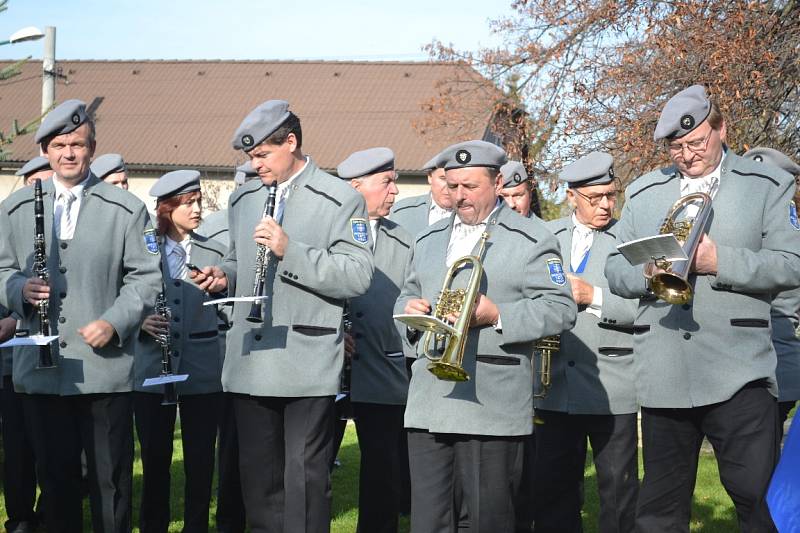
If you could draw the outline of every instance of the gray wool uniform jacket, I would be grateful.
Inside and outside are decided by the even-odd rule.
[[[616,221],[612,220],[603,230],[595,231],[588,259],[583,272],[574,274],[594,286],[602,289],[601,319],[585,311],[587,306],[579,306],[575,327],[560,335],[560,350],[551,357],[551,386],[545,398],[535,400],[535,408],[578,414],[602,415],[635,413],[638,409],[634,379],[633,356],[633,324],[638,306],[638,300],[625,299],[611,293],[603,272],[608,255],[615,250],[616,238],[614,225]],[[570,270],[572,243],[574,224],[571,216],[545,223],[558,239],[562,251],[566,271]],[[535,393],[540,393],[540,380],[534,376]],[[536,353],[534,369],[540,369],[540,355]]]
[[[432,199],[430,193],[422,195],[406,198],[399,201],[393,205],[388,218],[399,224],[412,236],[416,236],[422,231],[428,227],[429,214]]]
[[[559,267],[561,263],[558,241],[539,219],[525,219],[502,202],[491,216],[486,231],[490,234],[483,257],[484,274],[479,289],[498,306],[502,328],[501,332],[489,325],[469,329],[463,364],[470,377],[469,381],[457,383],[440,380],[427,370],[428,361],[422,355],[421,341],[417,343],[418,357],[413,364],[404,426],[431,432],[497,436],[518,436],[532,433],[532,375],[531,356],[535,339],[559,333],[574,326],[576,309],[567,280]],[[446,253],[455,216],[433,225],[416,237],[410,272],[395,306],[395,313],[403,313],[408,299],[424,298],[435,306],[447,270]],[[456,276],[451,288],[465,287],[470,269],[462,269]]]
[[[770,311],[773,293],[800,286],[800,236],[790,220],[790,206],[795,184],[789,174],[743,158],[729,152],[723,160],[720,182],[706,231],[717,247],[718,271],[716,275],[690,275],[689,279],[694,288],[694,299],[686,305],[672,305],[654,298],[648,293],[641,265],[631,266],[618,251],[610,254],[605,271],[611,291],[625,298],[641,298],[635,323],[634,348],[638,398],[641,406],[659,408],[688,408],[721,402],[730,398],[748,382],[765,379],[777,397],[775,378],[776,357],[770,334]],[[657,234],[664,217],[680,195],[680,176],[673,166],[641,176],[628,187],[621,219],[616,226],[618,244]]]
[[[67,395],[124,392],[133,390],[134,346],[146,303],[154,301],[160,287],[159,252],[154,239],[148,246],[145,231],[152,231],[145,205],[131,193],[105,183],[90,175],[86,180],[73,239],[58,242],[53,222],[54,186],[52,179],[42,182],[50,292],[49,314],[51,334],[60,336],[51,346],[57,368],[36,370],[38,347],[15,348],[13,375],[16,390],[23,393]],[[32,276],[34,224],[34,189],[26,187],[14,193],[0,205],[0,288],[0,303],[22,316],[22,328],[38,334],[38,316],[33,306],[23,301],[22,288],[27,278]],[[78,333],[78,329],[97,319],[107,320],[117,333],[105,347],[98,349],[91,348]]]
[[[228,230],[228,209],[226,208],[214,212],[203,218],[201,225],[196,231],[197,234],[204,236],[217,242],[226,247],[229,245]]]
[[[375,271],[369,290],[363,295],[350,300],[350,310],[356,349],[352,363],[351,386],[351,401],[397,405],[405,405],[408,391],[408,377],[403,350],[403,342],[392,317],[394,304],[406,278],[410,261],[413,238],[394,221],[383,218],[379,222],[373,236],[375,243],[374,253]]]
[[[222,390],[221,377],[224,356],[223,341],[218,329],[218,317],[214,306],[203,306],[204,302],[211,299],[207,293],[201,290],[190,280],[173,279],[170,274],[163,242],[161,248],[163,281],[167,305],[171,312],[170,331],[172,356],[171,361],[173,374],[189,374],[188,380],[176,384],[179,394],[190,395],[218,392]],[[162,394],[162,386],[143,387],[142,383],[148,378],[159,377],[161,370],[161,347],[154,338],[144,331],[140,331],[136,348],[135,377],[135,387],[137,391]],[[227,250],[219,243],[196,234],[191,234],[191,263],[200,268],[219,265]],[[154,313],[154,302],[148,302],[147,315]]]
[[[343,359],[342,313],[344,300],[365,294],[371,283],[374,269],[366,207],[363,197],[347,184],[319,169],[309,158],[307,166],[294,180],[283,213],[282,227],[288,236],[289,242],[283,258],[277,261],[271,257],[265,291],[268,296],[262,311],[265,323],[258,325],[246,321],[251,303],[238,303],[234,305],[232,327],[228,334],[222,381],[225,391],[259,396],[304,397],[336,395]],[[229,295],[252,296],[257,246],[253,239],[254,230],[260,219],[267,196],[267,187],[258,179],[239,187],[231,198],[229,209],[229,250],[221,266],[227,277]]]

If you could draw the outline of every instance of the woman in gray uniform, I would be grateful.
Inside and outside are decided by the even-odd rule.
[[[175,384],[180,412],[185,478],[184,532],[207,532],[214,465],[216,431],[222,405],[221,378],[222,361],[217,317],[214,306],[202,306],[209,296],[187,278],[188,268],[217,265],[223,257],[224,247],[218,243],[194,233],[200,222],[201,210],[200,173],[192,170],[178,170],[163,175],[151,189],[149,194],[157,198],[156,212],[163,283],[163,298],[169,311],[154,309],[154,302],[149,302],[150,312],[142,324],[136,356],[136,388],[134,404],[136,425],[143,463],[143,488],[140,516],[140,528],[143,533],[167,532],[170,520],[170,471],[177,404],[166,405],[165,385],[143,386],[143,380],[163,375],[162,344],[167,338],[171,371],[177,375],[188,374],[188,379]]]

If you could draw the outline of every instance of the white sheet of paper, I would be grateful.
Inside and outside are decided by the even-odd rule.
[[[33,335],[25,337],[15,337],[1,344],[0,343],[0,348],[19,346],[28,346],[39,345],[39,346],[48,344],[54,340],[58,339],[58,335],[50,336]]]
[[[189,376],[188,374],[174,374],[176,375],[161,376],[147,379],[143,382],[143,386],[147,387],[150,386],[162,385],[167,383],[171,383],[182,382],[187,380]]]
[[[237,302],[252,302],[269,299],[269,296],[249,296],[245,297],[229,297],[216,299],[208,301],[203,303],[204,306]]]
[[[456,333],[455,327],[439,319],[429,315],[409,314],[398,314],[393,316],[394,319],[403,323],[410,327],[419,331],[423,331],[446,332],[452,335]]]
[[[638,265],[646,263],[654,258],[664,258],[669,261],[689,260],[680,244],[672,233],[642,238],[627,242],[617,246],[618,251],[628,260],[631,265]]]

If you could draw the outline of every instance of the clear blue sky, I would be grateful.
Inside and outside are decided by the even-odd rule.
[[[426,60],[422,46],[436,39],[467,50],[498,43],[499,37],[490,34],[488,21],[510,13],[510,0],[404,0],[396,1],[336,0],[281,1],[269,0],[10,0],[7,11],[0,15],[0,41],[25,25],[57,27],[57,59],[239,59]],[[42,57],[42,41],[0,47],[0,58]]]

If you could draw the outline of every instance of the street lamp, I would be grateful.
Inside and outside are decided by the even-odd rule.
[[[29,26],[21,29],[11,35],[8,40],[0,41],[0,45],[13,44],[22,42],[38,40],[44,37],[46,35],[37,28],[33,26]]]

